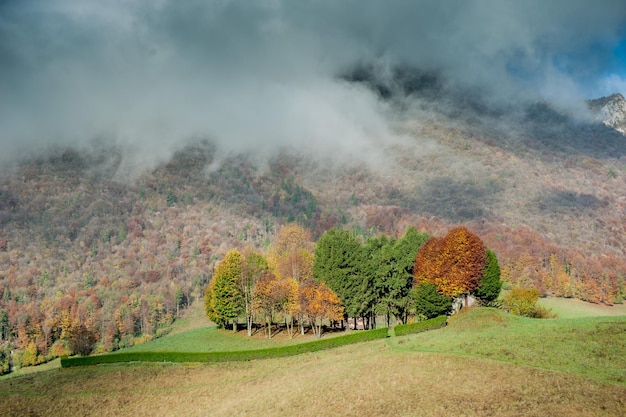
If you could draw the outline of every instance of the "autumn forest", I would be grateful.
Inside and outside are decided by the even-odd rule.
[[[225,328],[237,321],[248,329],[262,329],[269,338],[278,325],[290,334],[306,331],[321,336],[325,326],[348,327],[347,318],[365,328],[405,322],[448,311],[451,299],[471,295],[492,303],[494,291],[481,287],[487,270],[496,270],[505,288],[535,289],[537,294],[573,298],[609,305],[623,302],[626,292],[624,189],[626,146],[622,136],[595,125],[582,132],[563,121],[556,131],[549,108],[528,114],[526,131],[517,134],[488,129],[486,124],[457,124],[424,120],[418,127],[408,122],[396,127],[410,138],[387,148],[387,156],[373,163],[336,156],[322,161],[286,148],[263,160],[246,153],[224,153],[210,140],[196,140],[181,146],[169,159],[142,170],[129,170],[124,150],[94,142],[89,148],[57,147],[23,158],[0,173],[0,342],[4,352],[14,350],[16,363],[25,367],[67,354],[107,352],[141,343],[165,334],[184,309],[194,303],[206,301],[207,315]],[[596,136],[596,147],[578,140],[582,134]],[[465,245],[469,255],[460,260],[454,252]],[[232,291],[236,296],[232,304],[223,302]],[[413,146],[418,139],[427,146]]]

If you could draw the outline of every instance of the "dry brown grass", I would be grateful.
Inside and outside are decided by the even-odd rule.
[[[482,416],[626,416],[626,387],[604,384],[565,374],[485,360],[436,354],[401,352],[394,351],[383,340],[317,353],[280,359],[239,363],[199,365],[122,365],[64,369],[0,381],[0,416],[44,415],[49,416],[282,416],[382,416],[445,416],[449,415]]]

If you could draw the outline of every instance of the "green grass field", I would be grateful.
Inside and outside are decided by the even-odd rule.
[[[626,317],[590,317],[574,319],[535,319],[513,316],[496,309],[477,309],[471,312],[450,317],[447,327],[438,331],[428,332],[388,340],[389,345],[398,350],[445,353],[491,359],[521,365],[560,371],[578,375],[604,382],[626,385]]]
[[[234,363],[188,364],[120,364],[49,370],[0,380],[0,416],[44,415],[49,416],[175,416],[290,415],[313,416],[337,415],[356,416],[404,415],[437,416],[455,415],[480,416],[626,416],[626,316],[603,316],[541,320],[516,317],[494,309],[474,309],[453,317],[445,328],[290,357]],[[200,349],[206,344],[215,349],[255,348],[261,344],[293,343],[285,338],[249,340],[242,331],[237,334],[209,327],[200,319],[193,325],[181,320],[186,327],[158,340],[132,349]],[[577,306],[571,314],[582,314]]]
[[[219,329],[213,325],[174,334],[142,344],[131,347],[123,350],[128,352],[163,351],[186,352],[198,352],[229,351],[259,349],[297,343],[313,340],[310,336],[302,336],[298,334],[292,339],[279,335],[270,340],[262,336],[262,331],[261,329],[255,337],[248,337],[243,330],[235,333],[229,330]]]
[[[559,318],[576,318],[585,317],[608,316],[626,316],[626,304],[617,304],[612,306],[608,306],[590,303],[575,299],[570,299],[554,297],[547,297],[538,299],[538,304],[542,306],[550,309],[557,314]]]

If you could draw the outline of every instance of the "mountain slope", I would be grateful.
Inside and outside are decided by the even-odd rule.
[[[217,261],[232,247],[266,247],[284,222],[296,221],[310,228],[315,238],[331,227],[346,227],[363,237],[380,233],[399,236],[411,225],[434,235],[441,235],[454,225],[465,224],[482,237],[486,244],[498,254],[504,279],[513,285],[535,286],[545,293],[611,304],[626,297],[626,137],[608,125],[579,121],[542,101],[521,107],[494,109],[468,93],[448,91],[432,77],[413,78],[405,74],[386,89],[376,84],[386,108],[394,114],[392,137],[379,137],[373,152],[357,154],[304,155],[296,149],[278,149],[266,160],[252,152],[224,155],[212,141],[198,139],[180,147],[170,159],[135,177],[127,177],[128,150],[102,144],[92,149],[59,148],[45,151],[0,170],[0,339],[10,337],[16,346],[25,349],[32,344],[36,353],[34,361],[65,353],[65,345],[49,346],[74,319],[94,328],[103,350],[126,346],[159,334],[183,307],[197,300]],[[348,82],[373,84],[363,74]]]
[[[588,104],[591,110],[596,114],[598,119],[608,126],[625,135],[626,135],[626,101],[621,94],[617,93],[610,96],[588,101]]]

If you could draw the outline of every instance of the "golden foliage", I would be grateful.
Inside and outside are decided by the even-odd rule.
[[[486,249],[481,239],[464,227],[458,227],[450,230],[443,238],[430,238],[418,251],[414,267],[414,276],[417,284],[428,282],[436,285],[438,292],[447,296],[454,297],[469,293],[477,288],[480,283],[480,279],[485,268],[486,256]]]

